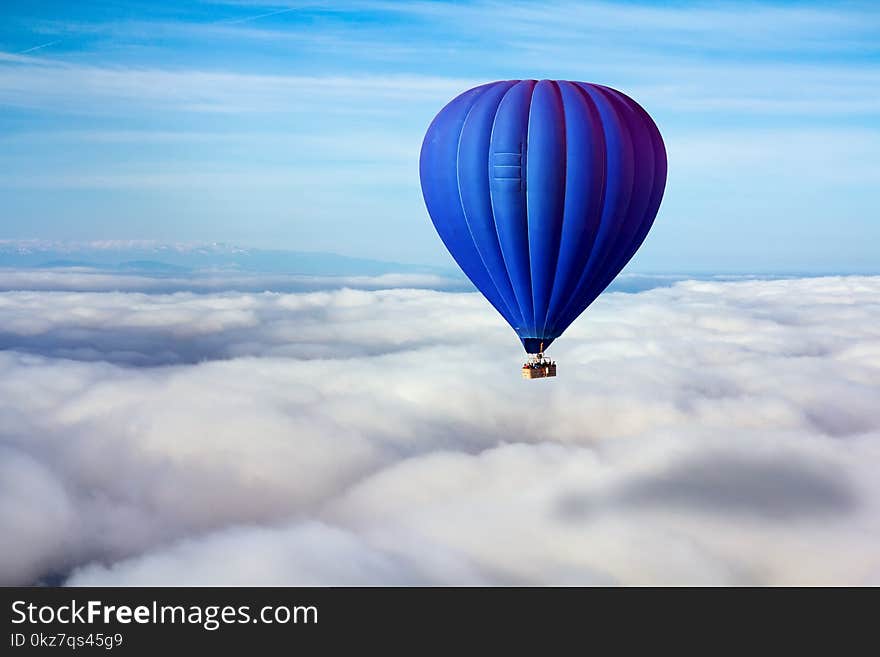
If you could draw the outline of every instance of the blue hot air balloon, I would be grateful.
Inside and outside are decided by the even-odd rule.
[[[542,354],[615,278],[643,242],[655,218],[664,191],[667,169],[665,147],[656,125],[642,107],[621,92],[601,85],[567,81],[508,80],[490,83],[465,91],[443,108],[431,123],[421,148],[420,169],[422,191],[430,216],[443,242],[466,275],[513,328],[529,355]]]

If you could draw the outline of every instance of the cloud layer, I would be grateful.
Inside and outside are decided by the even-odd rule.
[[[305,293],[179,293],[32,291],[0,292],[0,556],[0,582],[8,584],[63,580],[73,584],[572,584],[576,583],[681,584],[880,583],[880,409],[880,277],[831,277],[772,281],[686,281],[636,294],[606,293],[553,348],[561,375],[552,381],[522,381],[516,337],[478,295],[413,289],[333,290]]]

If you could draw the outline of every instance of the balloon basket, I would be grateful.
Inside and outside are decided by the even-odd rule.
[[[523,365],[521,370],[523,379],[533,379],[553,377],[557,376],[557,367],[555,362],[546,357],[541,353],[534,355],[530,355],[528,360]]]

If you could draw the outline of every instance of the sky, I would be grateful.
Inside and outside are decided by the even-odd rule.
[[[511,2],[281,2],[257,0],[210,0],[194,2],[3,0],[0,13],[0,239],[225,242],[249,247],[316,251],[433,266],[453,265],[430,224],[420,193],[417,164],[422,135],[436,112],[459,92],[486,81],[513,78],[573,79],[610,85],[635,98],[655,118],[667,145],[670,170],[665,197],[652,233],[630,267],[630,272],[729,272],[874,273],[878,271],[880,149],[880,10],[876,3],[733,3],[563,2],[546,4]]]

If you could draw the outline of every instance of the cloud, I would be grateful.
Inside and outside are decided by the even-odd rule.
[[[747,514],[782,520],[814,516],[831,516],[850,513],[858,503],[848,486],[846,474],[835,468],[820,468],[810,463],[789,463],[781,459],[755,458],[736,453],[728,455],[718,454],[678,464],[656,475],[638,480],[611,494],[607,501],[631,507],[678,507],[685,511],[702,511],[713,514]],[[581,498],[574,496],[563,501],[562,511],[576,516],[589,513],[592,502],[589,497]]]
[[[230,291],[265,292],[270,290],[284,292],[304,292],[344,288],[375,290],[401,288],[463,291],[472,289],[465,279],[448,277],[435,274],[405,273],[391,273],[376,275],[323,276],[289,274],[269,274],[254,272],[231,273],[220,271],[200,271],[185,275],[167,275],[159,277],[154,275],[133,273],[120,273],[110,268],[105,270],[86,267],[61,267],[44,269],[36,268],[24,270],[0,267],[0,291],[13,292],[17,291],[142,292],[157,294],[180,292],[206,293]],[[103,303],[108,297],[93,297],[99,303]],[[10,296],[8,302],[26,298]],[[157,299],[146,299],[151,303]]]
[[[402,45],[414,39],[394,29],[402,22],[410,32],[432,27],[443,31],[456,46],[471,45],[455,37],[464,34],[499,39],[504,43],[529,47],[531,41],[570,43],[578,39],[613,47],[630,40],[645,49],[695,48],[723,51],[733,46],[746,53],[765,52],[775,53],[799,49],[827,54],[875,48],[871,37],[880,17],[870,4],[851,4],[845,13],[836,8],[787,6],[776,4],[755,5],[746,13],[736,3],[694,4],[659,6],[639,3],[585,2],[556,2],[552,10],[526,2],[500,2],[489,0],[464,4],[451,2],[334,2],[279,9],[279,3],[227,3],[242,6],[264,5],[276,10],[258,15],[246,15],[216,22],[143,20],[116,20],[108,22],[36,21],[34,31],[45,34],[106,34],[121,40],[141,39],[149,34],[175,37],[288,41],[301,38],[310,46],[361,46],[366,37],[376,43],[383,34]],[[229,27],[235,25],[293,11],[312,20],[308,30],[286,16],[261,26]],[[351,22],[349,16],[374,16],[381,28]],[[378,53],[364,52],[366,58]]]
[[[272,11],[240,18],[228,19],[218,22],[228,24],[238,24],[276,15],[297,11],[297,8],[290,8],[289,7]]]
[[[460,344],[475,341],[487,326],[504,330],[488,317],[481,316],[482,304],[474,295],[453,295],[451,302],[439,292],[408,289],[369,291],[347,289],[296,295],[267,292],[256,294],[223,293],[214,295],[185,293],[151,295],[116,292],[97,293],[8,292],[0,303],[0,347],[61,358],[104,361],[132,365],[157,365],[186,363],[251,356],[289,356],[305,359],[352,357],[409,350],[434,344]],[[390,275],[381,277],[359,277],[368,284],[437,280],[433,277]],[[451,311],[474,316],[472,324],[450,320],[447,315]],[[449,326],[445,336],[436,335],[436,326]],[[157,285],[174,284],[166,279]]]
[[[430,345],[459,345],[476,342],[487,329],[506,336],[507,328],[486,315],[483,300],[475,295],[446,295],[442,291],[467,292],[474,290],[468,281],[429,274],[392,273],[375,276],[315,276],[250,273],[155,276],[76,268],[70,269],[0,269],[0,344],[0,348],[72,360],[103,361],[136,366],[170,365],[251,356],[289,356],[306,359],[360,356],[411,350]],[[672,284],[682,277],[622,275],[612,289],[636,291]],[[449,311],[457,312],[461,320],[450,322]]]
[[[56,44],[60,42],[59,40],[54,40],[49,42],[48,42],[31,47],[21,51],[19,51],[19,54],[24,54],[36,51]]]
[[[241,586],[261,582],[268,586],[299,585],[321,586],[330,581],[349,586],[411,585],[429,583],[416,570],[372,547],[355,534],[319,523],[309,522],[281,528],[234,528],[217,532],[204,539],[182,542],[164,551],[149,555],[139,560],[108,567],[93,565],[80,570],[70,584],[81,581],[93,586],[102,581],[111,586],[124,585],[125,581],[136,582],[161,580],[175,583],[183,576],[190,582],[206,586]],[[223,573],[217,570],[217,563],[224,563]]]
[[[846,8],[763,6],[744,12],[735,4],[665,7],[599,2],[558,4],[552,11],[526,3],[377,3],[298,8],[299,21],[289,21],[292,10],[274,5],[264,16],[286,12],[263,29],[251,21],[261,14],[237,16],[226,22],[139,20],[81,23],[55,20],[36,24],[41,33],[65,37],[90,37],[96,55],[116,54],[127,47],[154,54],[151,66],[115,67],[102,62],[87,64],[0,52],[0,102],[19,107],[103,114],[120,108],[216,115],[271,112],[345,116],[357,111],[359,122],[373,114],[389,117],[399,129],[411,116],[420,118],[407,126],[419,137],[438,107],[463,90],[494,78],[542,76],[547,70],[562,78],[585,79],[584,61],[590,61],[588,80],[603,80],[632,94],[652,112],[672,121],[678,113],[707,114],[713,127],[721,114],[741,125],[742,115],[788,117],[873,117],[880,104],[876,66],[853,64],[852,56],[875,53],[880,14],[870,5]],[[323,63],[314,75],[213,70],[192,53],[235,47]],[[413,75],[413,62],[447,62],[446,71],[471,70],[470,78],[439,74],[435,66],[430,75]],[[180,66],[180,57],[162,66],[166,53],[154,47],[158,34],[166,46],[186,49],[187,64]],[[351,20],[352,13],[372,20]]]
[[[522,381],[518,373],[520,354],[513,334],[477,294],[416,290],[329,290],[307,293],[0,292],[0,319],[7,350],[0,353],[0,581],[10,584],[62,579],[72,584],[538,584],[543,583],[878,584],[880,527],[880,414],[876,405],[880,383],[880,276],[781,280],[685,281],[635,294],[605,293],[553,348],[560,374],[554,381]]]
[[[8,56],[0,57],[0,102],[13,107],[101,116],[111,112],[136,110],[204,114],[279,114],[299,116],[317,126],[328,117],[344,118],[356,111],[359,119],[407,120],[405,138],[411,137],[449,98],[488,80],[477,77],[414,76],[403,73],[347,75],[276,75],[192,69],[130,68],[75,64],[60,61]],[[763,63],[758,67],[740,64],[698,64],[674,60],[649,65],[607,60],[597,75],[637,98],[646,107],[664,117],[680,112],[735,116],[743,114],[822,116],[873,115],[880,104],[875,88],[879,79],[875,70],[846,68],[835,64]],[[571,61],[571,50],[549,42],[531,44],[532,57],[542,57],[576,78],[577,62],[583,62],[583,51]],[[718,87],[717,71],[724,68],[724,87]],[[505,69],[494,69],[489,78],[505,77]],[[674,65],[677,77],[670,80],[665,74]],[[535,61],[520,71],[534,71]]]
[[[356,112],[360,116],[374,112],[399,115],[403,110],[392,111],[403,99],[410,103],[429,101],[432,106],[480,82],[472,80],[400,74],[347,76],[343,75],[290,75],[201,70],[117,67],[68,63],[63,61],[0,53],[0,102],[16,107],[60,111],[107,113],[135,105],[143,109],[204,113],[275,112],[310,112],[320,107],[322,113],[342,115]]]

